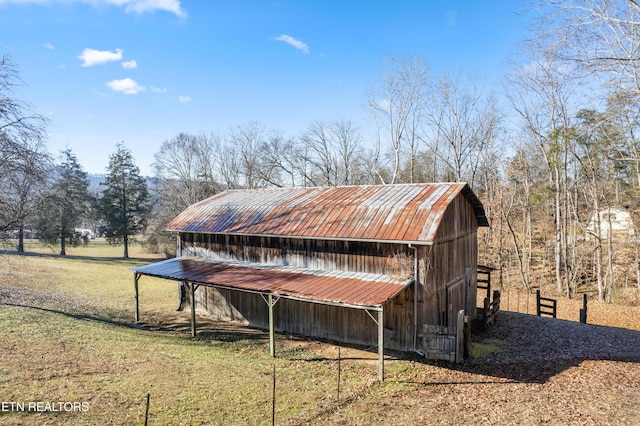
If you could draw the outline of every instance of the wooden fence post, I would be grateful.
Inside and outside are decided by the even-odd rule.
[[[149,411],[150,403],[150,392],[148,392],[146,400],[146,404],[145,417],[144,425],[147,426],[148,424]]]
[[[541,316],[540,297],[540,289],[536,290],[536,314],[537,316]]]
[[[585,292],[583,295],[583,307],[584,308],[580,309],[580,322],[586,324],[587,322],[587,295]]]

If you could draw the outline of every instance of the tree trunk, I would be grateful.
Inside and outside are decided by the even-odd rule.
[[[559,293],[563,291],[562,272],[562,229],[561,206],[561,195],[558,169],[556,167],[554,171],[555,177],[554,181],[555,193],[555,252],[554,250],[555,257],[554,262],[555,266],[557,289]]]
[[[18,237],[17,252],[20,253],[24,253],[24,227],[21,223],[18,228]]]
[[[126,260],[127,259],[129,258],[128,243],[128,235],[125,234],[123,238],[124,248],[124,252],[123,256]]]
[[[60,240],[60,255],[62,256],[66,256],[66,237],[64,233],[62,233]]]
[[[609,215],[608,221],[609,239],[608,237],[607,270],[606,274],[607,278],[605,285],[605,300],[608,304],[612,302],[612,292],[614,279],[613,260],[614,251],[613,246],[613,233],[611,220],[611,216]]]

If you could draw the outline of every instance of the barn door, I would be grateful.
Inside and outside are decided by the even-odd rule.
[[[457,313],[461,310],[465,310],[466,293],[465,292],[465,276],[463,275],[448,284],[446,288],[446,292],[445,321],[447,326],[457,326]]]

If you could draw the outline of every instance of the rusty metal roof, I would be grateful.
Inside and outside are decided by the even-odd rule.
[[[313,270],[301,268],[293,268],[238,261],[214,261],[191,257],[171,259],[134,268],[133,271],[138,274],[180,281],[186,281],[243,291],[271,294],[282,297],[327,303],[340,304],[361,308],[378,307],[396,295],[413,281],[397,281],[385,275],[336,271]]]
[[[451,202],[460,194],[471,204],[479,226],[488,226],[483,205],[466,183],[426,183],[412,184],[327,187],[307,187],[230,190],[218,194],[188,207],[167,225],[167,229],[172,231],[311,238],[350,240],[368,240],[388,242],[409,242],[419,244],[432,243],[444,213]]]

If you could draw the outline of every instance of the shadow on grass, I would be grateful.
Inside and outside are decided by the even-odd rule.
[[[195,340],[206,341],[216,341],[229,343],[248,342],[246,343],[257,342],[267,344],[269,338],[267,333],[262,330],[236,324],[210,320],[210,319],[198,316],[196,319],[196,328],[197,330]],[[183,337],[191,338],[191,325],[189,313],[183,312],[176,312],[169,314],[144,314],[145,320],[137,322],[137,326],[142,329],[150,331],[169,333]]]
[[[16,256],[17,257],[34,257],[43,258],[66,259],[83,261],[96,262],[100,263],[105,262],[129,263],[132,265],[137,265],[141,263],[151,263],[163,260],[163,258],[153,257],[130,257],[126,258],[122,257],[107,257],[97,256],[75,255],[61,255],[53,253],[31,252],[27,252],[19,253],[14,250],[0,250],[0,254]]]
[[[197,318],[198,330],[195,340],[191,338],[191,326],[189,318],[175,318],[173,314],[167,322],[168,315],[148,314],[149,321],[130,322],[123,320],[105,316],[74,312],[68,312],[60,309],[10,302],[0,302],[0,306],[5,306],[29,309],[60,315],[77,320],[93,322],[128,329],[148,331],[154,333],[196,341],[216,341],[228,343],[249,342],[253,341],[268,344],[268,334],[261,330],[256,330],[249,328],[243,329],[236,326],[215,322],[202,318]]]
[[[97,315],[92,315],[80,313],[67,312],[57,309],[31,305],[9,302],[0,302],[0,305],[35,310],[55,314],[63,315],[63,316],[79,320],[101,323],[120,327],[124,327],[134,329],[139,329],[143,328],[137,324],[111,318],[108,318]]]

